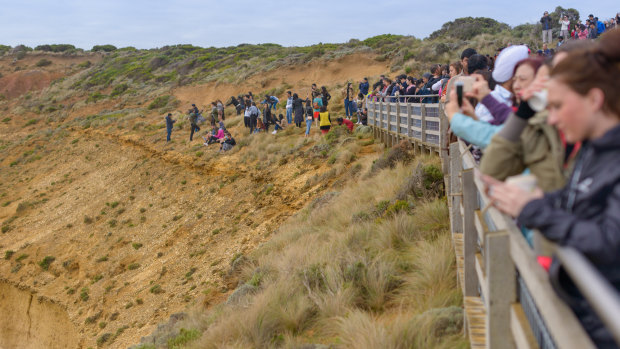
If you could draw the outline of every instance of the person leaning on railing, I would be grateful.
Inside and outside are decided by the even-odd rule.
[[[463,98],[463,106],[459,108],[456,98],[456,88],[450,92],[450,99],[445,106],[445,111],[449,121],[452,132],[460,138],[484,150],[490,143],[493,136],[499,132],[503,126],[479,120],[471,103],[465,98]],[[496,70],[503,70],[502,65],[507,64],[512,67],[512,92],[518,94],[520,90],[527,88],[533,81],[540,64],[532,64],[536,61],[524,60],[519,62],[514,65],[514,62],[498,60]],[[477,81],[474,85],[472,92],[466,95],[479,100],[483,100],[490,92],[488,83],[479,76],[476,76]],[[501,111],[497,107],[489,109],[492,115],[492,119],[502,119],[499,114]],[[492,107],[486,100],[483,104]],[[510,107],[503,105],[510,113]]]
[[[567,185],[559,191],[545,194],[538,188],[532,191],[525,190],[513,184],[507,184],[487,176],[481,177],[487,186],[490,199],[496,208],[516,218],[519,223],[531,229],[539,229],[543,236],[563,246],[568,246],[581,252],[616,290],[620,291],[620,171],[620,70],[620,31],[612,31],[602,36],[601,40],[592,48],[571,53],[553,68],[548,86],[548,122],[563,132],[567,141],[573,143],[582,142],[582,147]],[[618,348],[610,332],[605,328],[600,319],[555,258],[549,271],[552,284],[561,298],[567,302],[597,346],[601,348]]]
[[[568,174],[566,170],[571,168],[570,163],[573,159],[571,148],[566,149],[567,145],[562,143],[560,135],[555,127],[547,123],[548,115],[546,109],[536,113],[529,107],[528,99],[546,87],[551,67],[544,65],[537,70],[535,81],[528,86],[518,91],[518,97],[522,100],[516,113],[510,113],[502,129],[492,139],[480,164],[481,172],[502,181],[511,176],[517,175],[528,169],[537,179],[542,191],[547,192],[560,189],[564,186]],[[574,41],[563,46],[550,63],[557,64],[571,52],[587,49],[593,45],[593,41]],[[482,95],[485,91],[477,92]],[[483,101],[489,98],[484,96]]]

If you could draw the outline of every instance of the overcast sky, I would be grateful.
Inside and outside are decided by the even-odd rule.
[[[286,46],[302,46],[321,42],[341,43],[353,38],[362,39],[385,33],[409,35],[424,38],[447,22],[459,17],[473,16],[489,17],[513,25],[538,21],[544,10],[553,11],[557,5],[567,8],[576,8],[584,19],[590,12],[601,18],[610,18],[620,11],[620,0],[577,1],[571,0],[560,3],[540,0],[496,1],[468,0],[463,1],[441,0],[430,1],[406,0],[395,1],[343,0],[286,1],[272,0],[259,1],[237,0],[178,0],[174,1],[152,0],[0,0],[0,44],[13,46],[24,44],[33,47],[41,44],[68,43],[87,50],[97,44],[111,44],[122,47],[152,48],[175,44],[191,44],[204,47],[234,46],[243,43],[276,43]]]

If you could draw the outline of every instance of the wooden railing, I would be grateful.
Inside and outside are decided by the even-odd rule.
[[[429,150],[440,155],[445,176],[446,190],[450,212],[450,224],[457,261],[458,280],[463,290],[466,328],[473,348],[594,348],[593,344],[572,311],[553,291],[547,272],[537,263],[537,256],[511,218],[488,206],[489,200],[485,194],[484,186],[475,175],[476,164],[467,146],[462,141],[454,142],[447,147],[448,125],[441,104],[407,103],[398,100],[393,102],[367,101],[369,125],[373,126],[375,137],[379,138],[389,146],[404,139],[411,141],[416,148]],[[585,259],[569,258],[574,251],[563,248],[557,250],[560,260],[575,278],[580,271],[586,270],[590,277],[575,283],[580,287],[588,287],[587,292],[583,292],[616,338],[620,339],[620,302],[618,295]],[[534,232],[537,241],[544,240],[538,232]],[[603,301],[610,305],[606,310]]]
[[[403,102],[411,98],[421,99],[428,98],[437,98],[436,94],[429,96],[410,96],[388,97],[377,100],[370,100],[367,102],[368,114],[368,125],[373,126],[375,130],[375,137],[380,139],[389,146],[393,145],[404,139],[410,139],[415,146],[419,149],[425,149],[431,151],[440,152],[442,141],[442,136],[447,133],[440,127],[446,123],[440,123],[440,117],[444,114],[442,105],[437,103],[432,104],[428,103],[409,103]]]

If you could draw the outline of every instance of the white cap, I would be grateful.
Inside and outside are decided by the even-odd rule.
[[[513,75],[516,64],[521,61],[529,57],[528,49],[527,46],[521,45],[516,46],[510,46],[501,51],[496,60],[492,76],[495,81],[499,83],[503,83],[509,80]]]

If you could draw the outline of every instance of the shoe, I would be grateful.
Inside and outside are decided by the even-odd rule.
[[[210,145],[206,142],[202,144],[206,145],[204,146],[206,146]]]
[[[274,135],[278,132],[274,130],[272,133]]]

